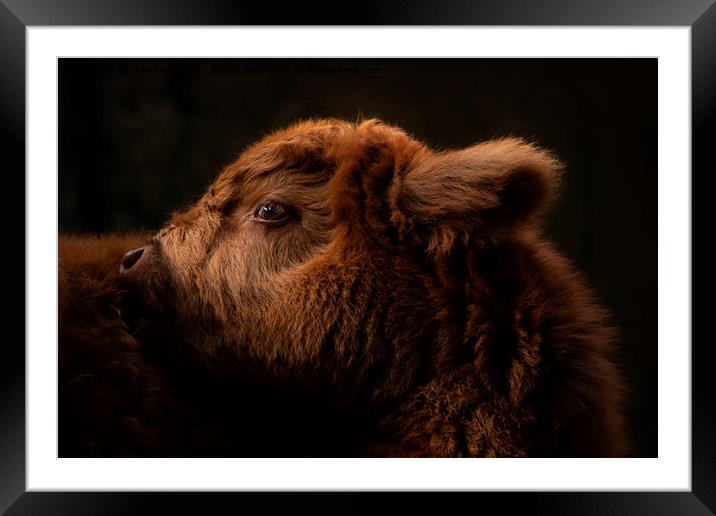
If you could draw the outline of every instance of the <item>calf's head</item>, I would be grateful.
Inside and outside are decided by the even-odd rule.
[[[454,263],[464,246],[488,247],[519,238],[534,227],[536,217],[552,196],[558,180],[559,164],[549,153],[517,139],[496,140],[455,151],[433,151],[399,129],[371,119],[357,124],[336,120],[319,120],[300,123],[264,138],[227,166],[197,203],[186,212],[175,214],[144,250],[129,252],[123,261],[122,273],[144,292],[148,304],[172,314],[180,334],[209,363],[233,360],[264,364],[267,371],[287,375],[326,375],[345,379],[347,370],[365,379],[383,364],[392,364],[396,370],[419,370],[441,330],[435,315],[448,308],[435,305],[460,290],[463,279],[450,281],[460,268],[440,267],[439,263]],[[400,389],[406,374],[381,372],[385,384]]]

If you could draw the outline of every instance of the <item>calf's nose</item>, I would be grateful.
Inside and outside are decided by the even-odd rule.
[[[125,272],[129,270],[137,264],[142,257],[145,251],[145,246],[140,248],[134,249],[127,252],[123,257],[121,261],[120,268],[120,272]]]

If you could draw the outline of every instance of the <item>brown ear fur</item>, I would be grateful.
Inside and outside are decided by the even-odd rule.
[[[550,153],[520,139],[508,138],[482,143],[462,150],[432,154],[421,160],[403,175],[399,185],[393,185],[396,190],[393,220],[399,227],[402,236],[412,233],[412,239],[422,242],[430,252],[448,252],[458,238],[466,240],[474,233],[485,239],[498,238],[505,233],[531,223],[555,195],[562,166]]]

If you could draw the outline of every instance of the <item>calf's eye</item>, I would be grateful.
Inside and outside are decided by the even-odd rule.
[[[282,205],[274,201],[270,201],[261,204],[254,213],[254,217],[259,220],[273,222],[285,219],[288,215],[288,210]]]

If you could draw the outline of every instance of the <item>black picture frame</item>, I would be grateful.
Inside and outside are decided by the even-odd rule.
[[[711,377],[715,355],[706,324],[716,309],[716,299],[711,293],[716,285],[716,252],[710,244],[709,231],[716,209],[710,197],[716,183],[716,157],[711,150],[716,124],[716,7],[713,0],[684,0],[668,3],[643,0],[561,1],[522,2],[510,0],[431,2],[399,1],[386,5],[368,0],[347,9],[338,3],[312,7],[303,2],[277,8],[256,2],[162,0],[151,2],[104,0],[85,2],[78,0],[0,0],[0,122],[4,192],[8,192],[2,204],[7,244],[1,256],[5,299],[3,313],[7,328],[0,365],[0,510],[12,514],[119,514],[154,513],[159,506],[162,513],[203,513],[217,502],[225,505],[227,511],[236,512],[258,503],[266,513],[305,508],[333,514],[368,512],[380,506],[386,494],[339,493],[316,501],[316,493],[259,493],[55,493],[25,492],[25,278],[26,270],[25,224],[18,224],[18,213],[25,213],[25,29],[29,26],[60,25],[529,25],[691,26],[692,126],[692,492],[488,493],[455,493],[447,503],[442,496],[412,495],[408,501],[404,495],[392,502],[414,505],[425,511],[440,511],[461,501],[481,510],[499,508],[501,512],[541,514],[713,514],[716,510],[716,389]],[[686,341],[667,345],[689,346]]]

